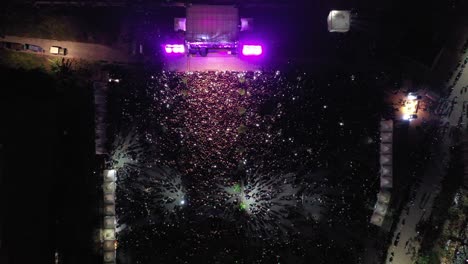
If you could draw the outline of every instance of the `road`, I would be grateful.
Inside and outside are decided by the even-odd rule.
[[[50,55],[49,50],[51,46],[59,46],[67,49],[68,51],[67,58],[72,58],[89,60],[94,61],[103,61],[123,63],[133,62],[134,58],[124,51],[104,45],[69,41],[61,41],[46,39],[23,37],[5,35],[7,36],[0,38],[0,41],[4,41],[37,45],[44,49],[46,55]]]
[[[392,243],[388,250],[387,254],[386,263],[409,264],[415,262],[417,258],[420,244],[416,230],[416,226],[420,221],[429,217],[432,209],[434,199],[437,195],[441,181],[446,172],[445,168],[449,161],[449,149],[452,144],[450,129],[442,134],[442,139],[433,161],[429,162],[426,167],[426,171],[422,179],[421,185],[413,191],[414,198],[410,200],[407,206],[400,216],[400,221],[397,226],[393,235]],[[464,68],[463,63],[457,69],[449,82],[449,86],[453,86],[453,89],[447,98],[442,99],[438,110],[443,114],[440,119],[443,124],[448,123],[448,128],[466,128],[467,119],[466,110],[468,99],[468,67]],[[468,52],[460,55],[463,62],[468,56]],[[455,79],[458,74],[458,80]]]

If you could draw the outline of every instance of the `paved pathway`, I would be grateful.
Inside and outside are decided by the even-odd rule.
[[[439,190],[440,183],[446,172],[445,167],[449,161],[449,151],[452,141],[452,136],[449,128],[454,127],[466,128],[467,118],[466,108],[468,107],[468,96],[468,63],[466,68],[461,66],[455,71],[454,76],[450,79],[449,85],[453,85],[453,89],[449,97],[444,99],[439,110],[444,115],[440,118],[444,124],[448,122],[449,129],[444,133],[438,151],[432,162],[429,162],[426,167],[426,172],[422,180],[422,184],[414,192],[415,196],[407,206],[407,210],[403,210],[398,224],[392,239],[392,244],[389,248],[387,254],[386,263],[408,264],[416,262],[420,243],[417,239],[416,225],[423,219],[427,219],[430,215],[433,205],[433,201]],[[460,55],[463,61],[468,57],[468,53]],[[395,246],[394,244],[397,239],[400,242]],[[455,80],[460,72],[459,79]],[[404,218],[405,224],[402,224]]]
[[[61,41],[46,39],[24,37],[10,36],[8,35],[1,38],[0,37],[0,41],[16,42],[17,43],[38,45],[44,49],[46,55],[50,55],[49,50],[51,46],[59,46],[67,49],[68,51],[67,58],[76,58],[89,60],[96,61],[102,60],[110,62],[121,62],[123,63],[132,62],[133,59],[127,52],[107,46],[99,44],[84,43],[80,42],[65,41]]]

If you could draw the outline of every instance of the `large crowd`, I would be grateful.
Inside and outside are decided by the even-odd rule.
[[[379,94],[369,83],[373,78],[365,79],[358,76],[337,75],[328,83],[325,78],[316,80],[304,73],[258,72],[162,72],[111,84],[109,99],[114,141],[112,161],[118,171],[117,202],[119,253],[122,262],[143,263],[192,263],[202,259],[207,263],[270,263],[287,259],[293,263],[306,263],[315,256],[325,256],[339,248],[344,254],[335,254],[332,258],[347,256],[353,260],[357,245],[353,245],[355,227],[365,229],[370,214],[365,207],[365,199],[375,199],[377,170],[370,165],[377,159],[377,126],[381,109]],[[322,237],[323,232],[327,232],[327,238]]]

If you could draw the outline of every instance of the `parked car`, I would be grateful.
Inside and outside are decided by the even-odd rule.
[[[8,42],[1,42],[1,44],[0,46],[3,48],[15,50],[24,50],[24,45],[20,43]]]
[[[56,55],[63,55],[63,56],[67,55],[68,52],[66,48],[64,48],[57,46],[52,46],[50,49],[50,53]]]
[[[35,45],[29,44],[25,44],[24,47],[25,50],[29,50],[35,52],[44,52],[44,49],[42,47]]]

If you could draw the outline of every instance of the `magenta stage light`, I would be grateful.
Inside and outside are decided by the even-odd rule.
[[[185,48],[184,45],[180,44],[166,44],[165,47],[165,52],[168,53],[183,53],[185,52]]]
[[[242,49],[242,54],[246,56],[257,56],[262,54],[263,50],[261,45],[244,45]]]

